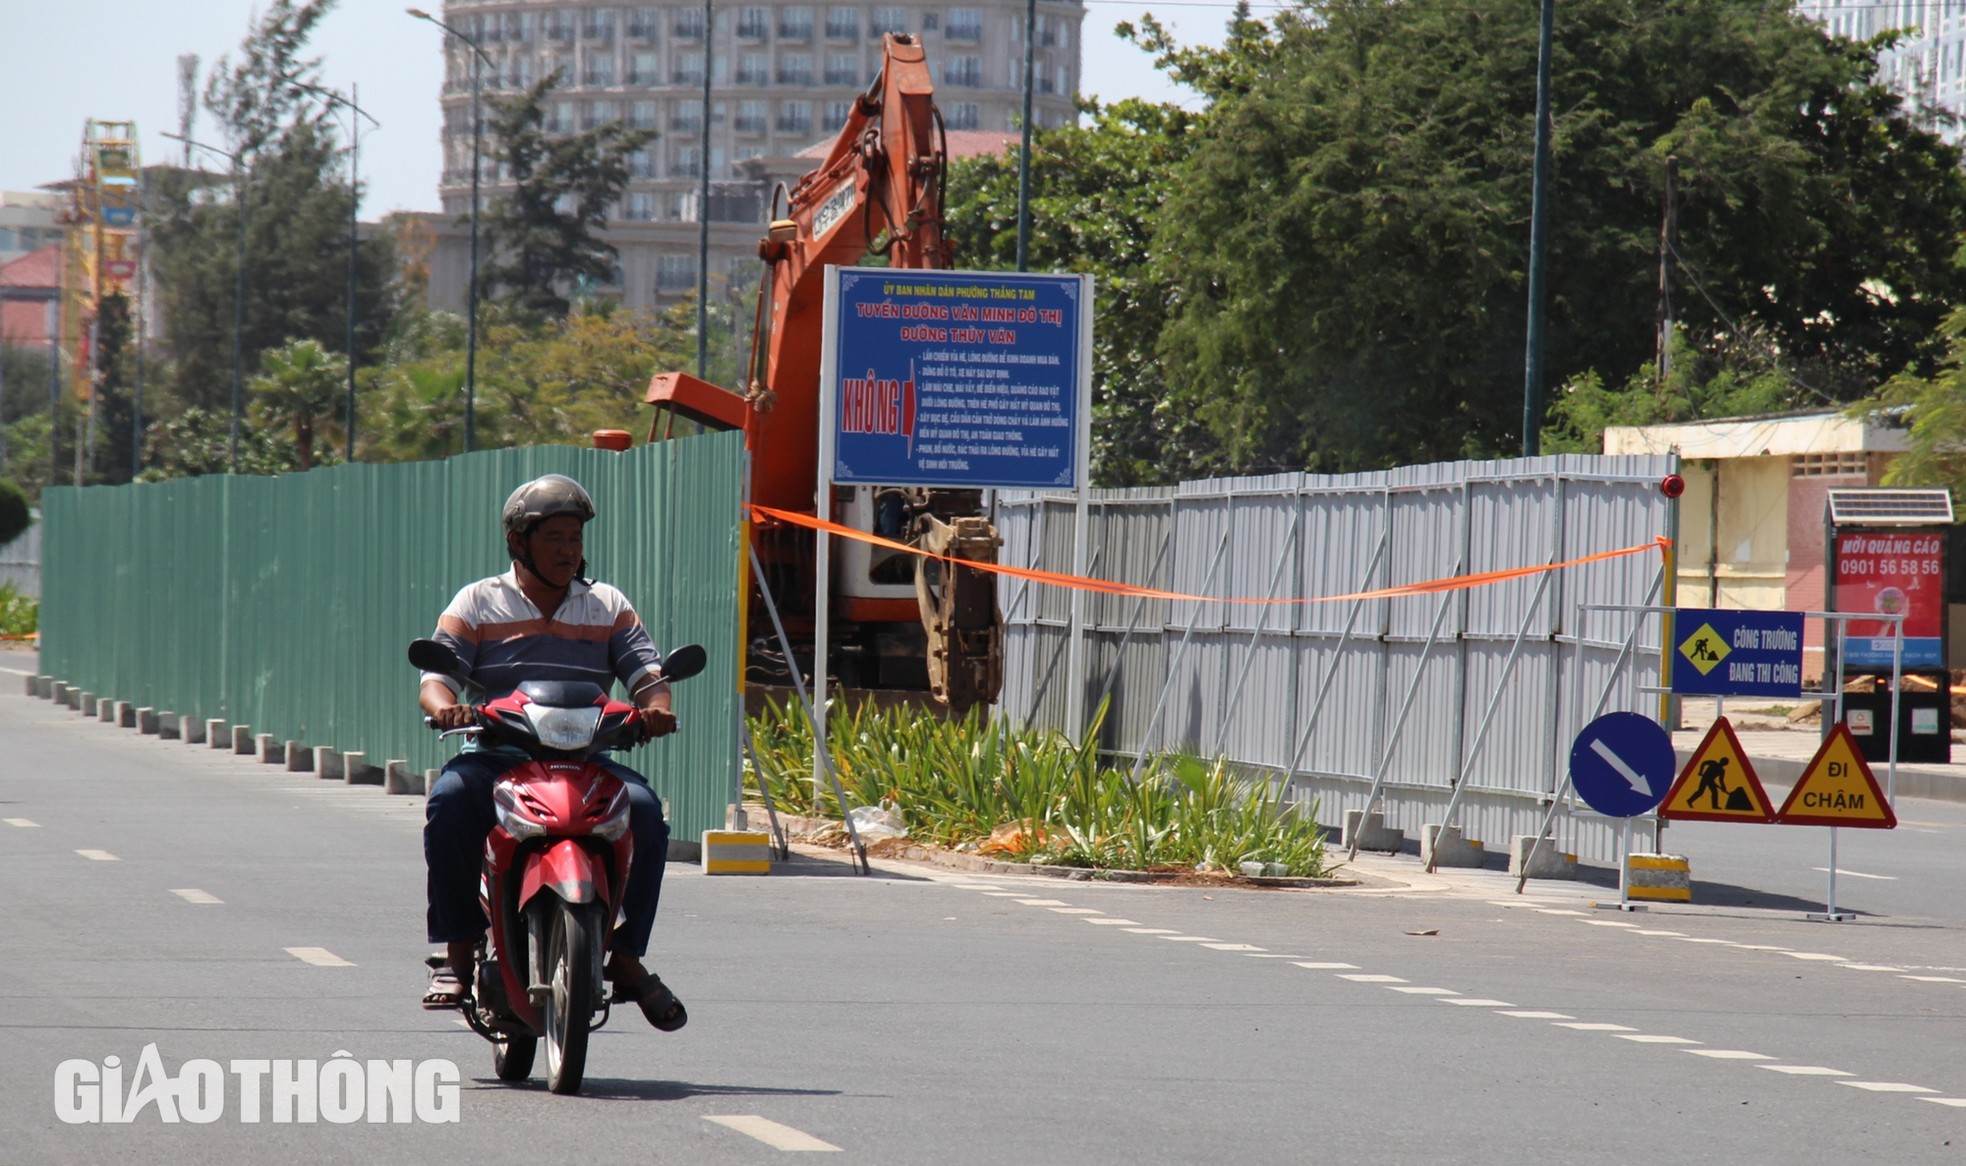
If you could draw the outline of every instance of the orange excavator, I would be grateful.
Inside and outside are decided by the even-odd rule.
[[[920,38],[890,33],[883,38],[883,65],[869,89],[859,97],[821,165],[773,199],[773,218],[758,251],[764,263],[747,385],[735,392],[682,372],[655,375],[645,400],[659,409],[653,440],[665,411],[713,429],[742,429],[751,458],[751,501],[761,507],[814,515],[825,267],[833,264],[940,270],[951,265],[943,218],[947,171],[946,137]],[[953,564],[995,561],[1000,542],[975,490],[835,486],[834,520],[945,557],[925,558],[840,538],[831,557],[829,667],[847,686],[922,689],[957,711],[994,701],[1001,685],[1002,625],[992,575]],[[814,534],[805,527],[762,520],[751,529],[770,591],[795,641],[814,628]],[[753,641],[752,675],[769,680],[778,669],[801,667],[797,660],[773,660],[761,641]],[[759,612],[752,626],[768,626]]]

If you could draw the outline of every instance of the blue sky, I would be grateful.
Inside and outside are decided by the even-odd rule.
[[[28,190],[71,174],[84,123],[89,117],[138,121],[145,161],[159,161],[177,148],[159,134],[176,128],[176,57],[196,52],[206,64],[237,47],[252,20],[252,0],[0,0],[0,190]],[[436,210],[441,65],[436,30],[403,14],[406,0],[343,0],[318,28],[313,47],[324,59],[324,79],[335,89],[359,86],[361,102],[383,125],[373,136],[365,129],[361,169],[369,191],[364,218],[399,209]],[[1193,0],[1158,7],[1125,0],[1092,0],[1084,27],[1084,90],[1109,100],[1129,96],[1192,101],[1192,96],[1168,84],[1144,54],[1111,35],[1114,24],[1153,10],[1187,42],[1217,43],[1228,4]],[[210,116],[201,112],[200,129],[211,131]]]

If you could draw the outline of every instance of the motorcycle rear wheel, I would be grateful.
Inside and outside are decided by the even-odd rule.
[[[502,1081],[511,1082],[523,1081],[529,1078],[536,1056],[538,1037],[528,1034],[506,1034],[503,1040],[494,1044],[494,1064],[496,1076]]]
[[[562,1095],[580,1092],[588,1047],[589,1027],[600,986],[600,969],[602,904],[560,903],[549,922],[545,961],[550,987],[543,1010],[549,1090]]]

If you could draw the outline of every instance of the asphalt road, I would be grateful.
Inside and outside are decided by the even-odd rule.
[[[588,1096],[569,1099],[493,1081],[488,1048],[447,1014],[423,1012],[421,801],[283,772],[213,750],[141,737],[18,695],[17,677],[0,682],[0,1162],[557,1161],[756,1163],[782,1159],[773,1143],[836,1146],[844,1160],[885,1163],[1496,1162],[1952,1162],[1966,1156],[1966,909],[1952,893],[1962,816],[1951,807],[1901,806],[1908,827],[1886,837],[1845,832],[1844,868],[1890,878],[1846,878],[1841,898],[1864,918],[1835,927],[1801,921],[1820,880],[1822,830],[1683,825],[1667,836],[1704,871],[1701,904],[1628,916],[1591,908],[1602,887],[1535,882],[1521,899],[1498,871],[1423,875],[1412,858],[1366,860],[1356,889],[1270,892],[1081,884],[890,866],[865,879],[819,863],[766,879],[713,878],[672,866],[652,960],[692,1008],[689,1028],[667,1036],[624,1014],[595,1037]],[[270,1092],[250,1124],[234,1077],[216,1121],[163,1123],[154,1104],[125,1125],[58,1120],[57,1065],[117,1057],[129,1073],[151,1043],[168,1073],[190,1060],[451,1059],[463,1070],[452,1123],[275,1122]]]

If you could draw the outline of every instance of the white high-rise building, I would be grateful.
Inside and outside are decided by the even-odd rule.
[[[913,33],[924,43],[954,155],[1001,147],[1021,116],[1025,0],[879,0],[873,3],[757,2],[713,5],[709,28],[702,2],[636,7],[576,0],[448,0],[442,19],[483,46],[494,65],[483,67],[483,94],[512,95],[557,70],[564,80],[545,105],[549,131],[572,132],[614,120],[657,133],[631,160],[631,178],[603,236],[621,252],[616,285],[603,290],[631,308],[658,306],[696,290],[700,180],[708,167],[712,294],[733,271],[751,274],[774,180],[803,173],[818,161],[794,156],[833,135],[880,66],[882,33]],[[463,308],[466,252],[456,218],[468,214],[471,176],[471,49],[447,36],[441,193],[446,218],[429,223],[439,237],[431,266],[431,302],[445,308]],[[1080,0],[1037,0],[1033,124],[1045,128],[1073,120],[1080,73],[1080,30],[1086,11]],[[481,180],[483,205],[510,186],[487,139]],[[707,158],[702,134],[706,45],[711,88]]]
[[[1896,29],[1904,33],[1898,44],[1879,56],[1880,80],[1905,97],[1911,109],[1940,110],[1966,117],[1966,0],[1798,0],[1797,11],[1823,25],[1831,34],[1861,41]],[[1958,142],[1966,135],[1966,126],[1935,126],[1948,140]]]

